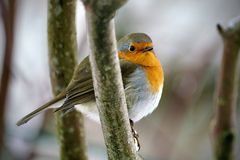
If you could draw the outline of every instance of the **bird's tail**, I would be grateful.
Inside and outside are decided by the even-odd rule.
[[[62,92],[54,98],[45,104],[41,106],[35,110],[25,116],[16,123],[17,127],[18,126],[22,125],[26,123],[34,117],[40,113],[45,110],[52,105],[65,98],[66,94],[66,92],[64,91]]]

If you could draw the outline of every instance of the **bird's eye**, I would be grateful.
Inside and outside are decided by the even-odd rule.
[[[131,45],[130,47],[129,45],[129,51],[133,52],[134,50],[135,52],[135,47]]]

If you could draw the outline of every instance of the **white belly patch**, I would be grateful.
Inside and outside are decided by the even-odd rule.
[[[163,87],[161,86],[158,93],[149,95],[144,99],[138,100],[133,106],[128,109],[129,117],[129,118],[135,122],[138,121],[149,114],[153,112],[153,111],[158,105],[161,98],[162,92]],[[95,102],[89,102],[83,104],[75,105],[75,108],[85,115],[91,119],[100,123],[100,120],[98,110]]]
[[[87,103],[75,105],[75,108],[88,117],[93,120],[99,123],[100,123],[100,120],[98,110],[96,104],[96,102],[87,102]]]
[[[162,92],[163,87],[161,85],[159,91],[159,92],[155,94],[151,94],[143,99],[138,100],[134,105],[133,107],[129,109],[129,118],[135,122],[138,121],[149,114],[153,112],[153,111],[158,105],[161,98]]]

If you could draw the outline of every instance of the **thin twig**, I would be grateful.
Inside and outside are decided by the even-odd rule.
[[[236,124],[236,101],[238,84],[237,82],[238,78],[238,74],[237,69],[239,56],[240,42],[240,18],[236,18],[225,30],[221,25],[217,25],[217,28],[223,40],[224,46],[220,75],[219,80],[217,86],[217,95],[215,105],[216,111],[213,123],[213,131],[212,135],[213,141],[213,145],[215,153],[215,160],[231,160],[235,159],[236,134],[235,128]]]

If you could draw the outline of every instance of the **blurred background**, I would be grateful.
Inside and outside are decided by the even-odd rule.
[[[129,2],[117,12],[115,20],[116,24],[116,32],[118,39],[123,35],[133,32],[144,32],[152,37],[157,55],[163,65],[165,73],[165,85],[161,101],[158,108],[151,114],[136,124],[136,129],[140,136],[141,149],[140,154],[147,160],[209,160],[213,159],[211,143],[209,136],[209,128],[214,109],[213,104],[215,85],[218,75],[223,46],[221,39],[216,30],[216,24],[220,23],[224,26],[233,18],[240,15],[240,0],[205,0],[201,1],[187,0],[150,0],[129,0]],[[59,160],[58,144],[55,133],[56,129],[54,115],[51,111],[40,115],[24,126],[18,127],[15,124],[17,120],[38,106],[52,98],[48,67],[47,28],[47,0],[17,0],[15,10],[14,43],[10,66],[10,75],[8,91],[6,97],[5,111],[1,113],[1,118],[5,125],[5,131],[2,135],[5,143],[0,159],[7,160]],[[97,123],[85,118],[86,135],[89,155],[89,160],[103,160],[107,159],[101,128]],[[77,11],[78,58],[80,62],[89,52],[86,31],[85,15],[82,3],[78,0]],[[7,17],[0,7],[1,14],[0,25],[0,75],[2,75],[3,60],[6,40],[4,21]],[[238,97],[237,124],[238,134],[240,130],[240,105]],[[239,137],[237,145],[239,151],[240,143]],[[237,157],[240,159],[240,152]]]

